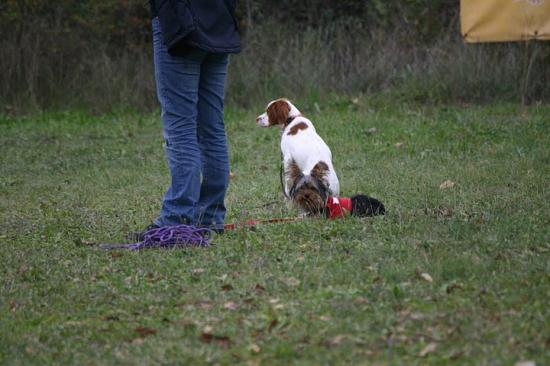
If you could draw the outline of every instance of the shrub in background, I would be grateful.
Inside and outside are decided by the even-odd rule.
[[[466,45],[461,41],[458,26],[458,1],[444,0],[373,1],[345,0],[283,0],[276,2],[264,0],[240,0],[237,14],[243,37],[243,52],[231,59],[227,95],[229,103],[245,107],[264,103],[274,97],[285,95],[293,98],[318,97],[334,93],[354,95],[385,92],[400,98],[424,101],[455,101],[522,100],[547,102],[550,98],[550,47],[548,43],[526,43]],[[24,113],[38,109],[85,108],[100,112],[120,108],[150,110],[157,107],[153,75],[148,4],[147,0],[91,1],[4,0],[0,5],[0,113]]]

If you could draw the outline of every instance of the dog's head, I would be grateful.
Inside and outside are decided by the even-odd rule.
[[[290,187],[289,194],[294,204],[295,204],[310,215],[316,215],[321,214],[324,210],[328,194],[328,183],[327,176],[329,168],[325,162],[319,161],[310,172],[309,174],[303,174],[300,170],[296,163],[293,160],[289,165],[286,173],[287,179],[287,186]]]
[[[287,99],[282,98],[269,102],[266,108],[266,112],[260,115],[256,119],[257,125],[264,127],[268,127],[277,125],[284,126],[287,122],[290,119],[301,115],[300,111]]]

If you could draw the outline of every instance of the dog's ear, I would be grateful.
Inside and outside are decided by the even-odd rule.
[[[289,186],[293,186],[298,180],[304,176],[303,174],[294,160],[291,160],[289,163],[285,172],[285,175]]]
[[[328,177],[329,168],[327,164],[323,161],[319,161],[312,169],[310,173],[311,178],[317,182],[317,186],[319,193],[323,200],[323,201],[327,199],[328,195],[328,188],[329,184]]]
[[[285,176],[287,185],[290,191],[289,193],[291,197],[292,197],[297,187],[298,183],[305,177],[294,160],[291,160],[288,165],[285,172]]]
[[[328,180],[327,176],[329,171],[329,167],[328,166],[325,162],[321,161],[319,161],[312,169],[310,173],[311,176],[322,182],[326,184],[328,184]]]
[[[291,109],[288,103],[284,100],[277,100],[270,104],[266,111],[267,112],[268,120],[270,126],[279,124],[282,125],[287,121]]]

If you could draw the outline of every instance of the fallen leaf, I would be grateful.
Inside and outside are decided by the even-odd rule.
[[[199,275],[205,272],[205,269],[203,268],[195,268],[197,269],[192,269],[191,272],[192,275]]]
[[[344,335],[338,335],[336,336],[330,340],[329,339],[328,345],[332,347],[333,347],[337,346],[341,344],[345,337]]]
[[[435,351],[437,347],[436,343],[432,343],[434,342],[430,343],[422,349],[420,353],[419,354],[420,357],[424,357],[430,353],[436,352]]]
[[[332,320],[332,317],[329,315],[323,315],[319,318],[322,320],[327,322]]]
[[[268,330],[269,332],[273,330],[278,324],[278,320],[276,318],[274,319],[270,322],[270,323],[268,327]]]
[[[184,327],[191,327],[195,326],[195,323],[191,320],[185,319],[181,319],[177,321],[177,323]]]
[[[207,310],[211,309],[213,306],[212,302],[208,301],[203,301],[199,303],[199,307],[202,309]]]
[[[438,211],[439,214],[444,217],[452,217],[453,215],[453,209],[451,208],[444,207],[440,207]]]
[[[393,145],[397,148],[401,148],[404,144],[404,142],[398,142]]]
[[[123,256],[124,255],[120,252],[114,252],[114,251],[110,253],[112,258],[118,258]]]
[[[426,315],[422,313],[414,312],[412,313],[410,313],[410,319],[415,320],[421,320],[426,318]]]
[[[97,241],[93,240],[81,239],[78,238],[74,240],[75,243],[79,245],[93,246],[97,244]]]
[[[214,335],[212,332],[213,330],[211,326],[206,326],[201,334],[199,338],[201,342],[206,343],[214,343],[226,348],[230,346],[230,338],[226,336],[218,335]]]
[[[221,286],[221,289],[224,291],[229,291],[233,289],[233,286],[230,284],[225,284]]]
[[[514,366],[536,366],[535,362],[533,361],[519,361],[515,363]]]
[[[257,344],[253,343],[248,346],[248,350],[254,353],[258,353],[262,350],[261,349]]]
[[[133,330],[136,332],[142,336],[142,337],[156,334],[158,332],[154,329],[145,327],[138,327]]]
[[[455,183],[450,180],[446,180],[440,184],[439,188],[442,189],[446,189],[454,187]]]
[[[360,296],[359,296],[354,299],[354,303],[357,305],[361,305],[366,303],[368,302],[367,298]]]
[[[143,338],[136,338],[132,340],[132,344],[138,345],[142,345],[145,341],[145,339]]]
[[[265,291],[265,287],[257,283],[255,286],[255,291],[260,292],[261,292]]]
[[[279,302],[280,300],[277,298],[271,298],[273,299],[269,299],[269,303],[271,304],[275,304]]]
[[[463,289],[463,286],[461,284],[457,283],[452,283],[446,286],[446,293],[450,294],[451,293],[455,290],[458,289]]]
[[[368,128],[366,131],[367,134],[372,134],[376,133],[377,129],[374,127],[370,127],[372,128]]]
[[[433,278],[429,274],[424,272],[425,273],[420,273],[419,276],[426,281],[431,283],[433,282]]]
[[[224,304],[224,309],[231,310],[236,310],[237,308],[237,304],[234,302],[231,301]]]
[[[289,277],[286,282],[289,286],[293,286],[294,287],[299,285],[301,281],[293,277]]]

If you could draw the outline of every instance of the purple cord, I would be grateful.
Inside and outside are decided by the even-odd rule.
[[[124,249],[137,250],[149,248],[165,248],[188,247],[206,247],[210,245],[210,240],[212,232],[210,228],[199,228],[198,227],[183,224],[179,225],[162,227],[149,230],[144,233],[144,240],[140,242],[127,244],[101,244],[99,248],[106,249]]]

